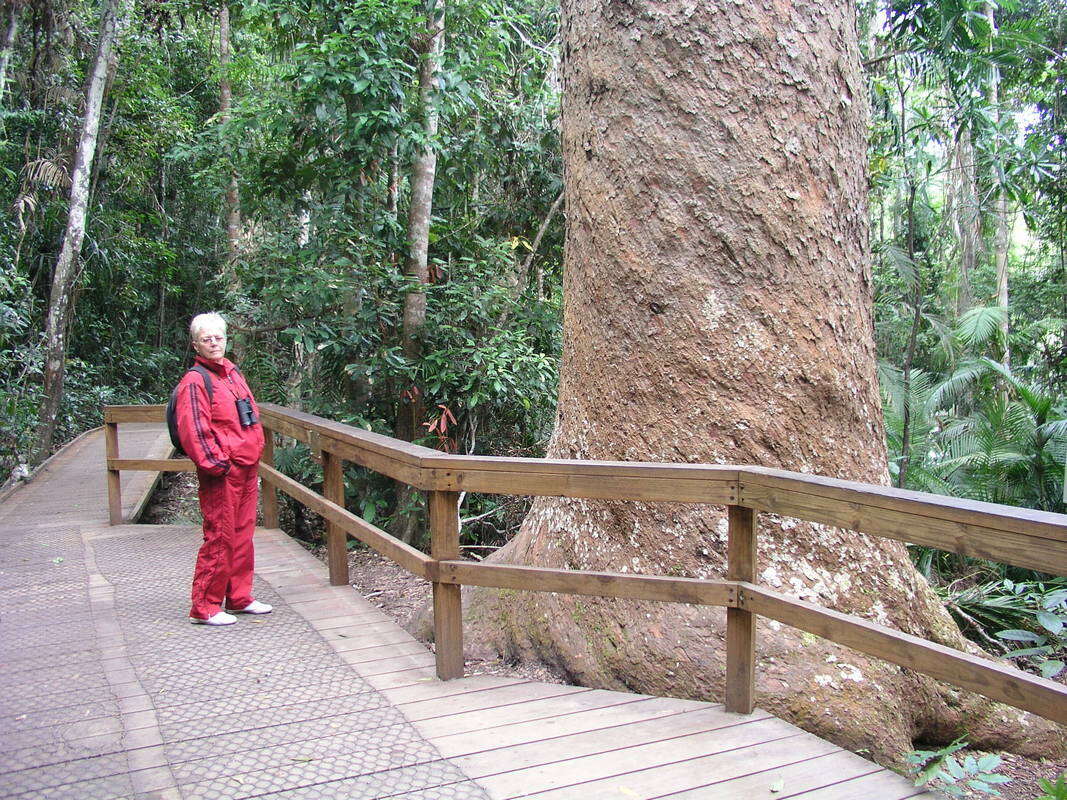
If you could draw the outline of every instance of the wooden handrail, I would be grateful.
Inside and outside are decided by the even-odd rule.
[[[264,521],[277,527],[276,489],[284,492],[327,519],[330,582],[348,581],[343,537],[352,536],[434,585],[434,624],[439,677],[446,679],[462,675],[461,585],[468,585],[719,606],[727,608],[726,709],[746,713],[754,707],[755,617],[764,616],[1061,723],[1067,723],[1067,688],[997,661],[976,656],[768,590],[755,585],[756,517],[761,510],[1067,576],[1067,516],[760,467],[523,459],[446,454],[265,402],[260,407],[265,429],[307,443],[324,464],[324,497],[274,469],[272,434],[259,468],[264,484]],[[459,560],[458,496],[459,491],[726,505],[731,519],[726,581],[476,563]],[[431,553],[430,557],[345,510],[340,465],[347,460],[429,492]],[[105,408],[109,501],[113,523],[121,469],[187,470],[193,467],[187,459],[120,459],[116,426],[121,422],[162,422],[164,406],[111,406]]]

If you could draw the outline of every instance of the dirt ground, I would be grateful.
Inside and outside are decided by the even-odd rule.
[[[357,545],[349,553],[351,585],[367,599],[392,617],[400,626],[408,628],[418,612],[430,602],[432,591],[429,583],[413,576],[395,564],[362,545]],[[200,524],[196,493],[195,475],[179,473],[165,477],[141,519],[145,523],[168,524]],[[1036,781],[1043,778],[1053,781],[1067,770],[1067,759],[1054,762],[1033,760],[1007,753],[1000,753],[1003,761],[997,773],[1013,779],[1000,787],[1001,796],[1007,800],[1035,800],[1043,794]],[[539,682],[566,683],[565,679],[541,665],[470,659],[465,662],[467,675],[485,674],[520,677]],[[325,547],[305,544],[320,559],[325,560]],[[991,795],[971,793],[967,797],[977,798]],[[974,750],[977,757],[985,754]],[[963,751],[960,755],[966,756],[970,751]]]

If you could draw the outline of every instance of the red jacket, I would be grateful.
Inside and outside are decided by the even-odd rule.
[[[175,409],[180,441],[185,452],[198,468],[216,476],[224,475],[229,471],[231,462],[244,466],[258,463],[264,445],[263,427],[258,422],[247,428],[241,426],[236,407],[237,398],[250,398],[258,421],[259,411],[246,380],[229,360],[224,358],[219,362],[210,362],[198,356],[195,361],[212,373],[212,396],[209,400],[202,375],[194,371],[187,372],[179,383]]]

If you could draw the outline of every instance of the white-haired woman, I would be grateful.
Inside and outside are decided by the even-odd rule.
[[[272,606],[255,600],[252,593],[254,562],[253,536],[257,511],[258,489],[257,465],[265,442],[256,403],[244,376],[226,357],[226,322],[217,312],[195,316],[190,325],[191,344],[197,355],[193,366],[179,383],[175,408],[179,436],[183,449],[196,465],[199,487],[199,498],[203,519],[203,543],[199,550],[192,584],[190,622],[211,625],[230,625],[236,621],[235,613],[270,614]]]

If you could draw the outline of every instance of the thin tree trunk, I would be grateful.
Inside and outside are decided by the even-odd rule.
[[[997,284],[997,304],[1003,311],[1003,317],[1000,323],[1000,335],[1002,347],[1002,364],[1010,369],[1010,357],[1008,303],[1008,251],[1010,243],[1010,212],[1008,200],[1004,187],[997,176],[1003,174],[1002,165],[998,163],[994,167],[994,217],[993,250]],[[999,100],[1000,72],[996,64],[991,64],[989,82],[988,99],[993,111],[995,123],[993,136],[998,137],[994,146],[994,157],[999,162],[1003,159],[1002,150],[999,140],[1000,132],[1001,112]],[[997,32],[997,27],[993,3],[987,2],[983,9],[994,37]]]
[[[551,222],[562,206],[565,192],[561,192],[554,202],[539,228],[531,245],[531,249],[521,269],[521,273],[525,278],[527,289],[531,283],[536,285],[537,297],[543,297],[543,270],[538,266],[534,277],[531,281],[530,270],[534,263],[534,259],[543,238]]]
[[[231,47],[230,15],[228,5],[225,1],[220,7],[219,20],[219,34],[220,40],[219,63],[220,75],[219,79],[220,89],[219,119],[224,124],[230,120],[232,104],[232,89],[230,75]],[[241,225],[238,186],[236,170],[231,168],[228,186],[225,196],[227,243],[228,247],[228,259],[231,264],[237,259]]]
[[[429,283],[428,260],[429,235],[436,167],[436,152],[434,145],[438,128],[438,113],[436,103],[436,85],[444,47],[444,28],[445,0],[428,0],[426,5],[427,21],[427,48],[421,59],[419,72],[420,102],[426,146],[414,159],[410,177],[411,194],[407,225],[408,251],[404,272],[411,280],[404,302],[402,329],[402,348],[405,359],[413,368],[417,367],[422,357],[426,310],[425,286]],[[422,392],[416,384],[407,389],[399,405],[395,430],[397,437],[410,442],[414,439],[423,418]],[[414,541],[418,516],[401,511],[398,532],[406,542]],[[413,503],[405,502],[412,490],[404,484],[401,488],[400,508],[411,507]]]
[[[397,219],[399,205],[400,183],[399,140],[399,135],[392,140],[389,155],[389,178],[387,200],[387,209],[393,220]]]
[[[160,240],[166,242],[169,238],[169,229],[166,203],[167,195],[166,164],[161,151],[159,160],[160,170],[157,205],[160,215]],[[161,262],[160,267],[158,297],[158,314],[156,348],[162,348],[166,331],[165,318],[167,282],[164,266]]]
[[[902,372],[903,396],[901,444],[901,455],[896,484],[898,488],[905,488],[911,457],[911,434],[912,418],[911,395],[911,376],[917,344],[917,339],[922,317],[923,294],[919,266],[916,262],[915,231],[915,200],[917,188],[913,178],[909,177],[909,194],[907,228],[907,253],[914,266],[915,274],[912,301],[913,317]]]
[[[105,120],[102,116],[101,126],[98,136],[97,150],[102,154],[107,152],[107,147],[113,128],[118,106],[118,98],[114,98]],[[89,183],[89,200],[91,205],[93,197],[96,193],[100,175],[104,161],[103,157],[94,160]],[[105,87],[105,97],[112,95],[117,66],[117,62],[113,62],[109,67]]]
[[[311,237],[311,207],[312,195],[309,190],[305,190],[302,195],[301,202],[298,213],[298,223],[297,242],[298,246],[302,248],[308,245]]]
[[[6,107],[4,102],[10,62],[14,52],[14,45],[17,33],[19,18],[22,7],[21,3],[16,0],[9,0],[7,5],[9,17],[0,54],[0,108]]]
[[[117,43],[120,33],[120,0],[104,0],[101,10],[101,19],[98,43],[90,70],[80,136],[71,175],[70,203],[67,222],[53,277],[45,326],[45,357],[43,381],[43,397],[39,414],[37,438],[32,460],[36,463],[47,457],[53,444],[59,407],[63,398],[68,331],[73,311],[72,291],[77,274],[80,251],[85,232],[90,178],[97,144],[102,106],[109,67],[118,58]]]
[[[953,179],[950,184],[953,195],[953,223],[959,245],[959,268],[956,310],[957,316],[961,316],[973,306],[972,276],[975,272],[981,248],[981,227],[978,196],[976,184],[975,154],[970,130],[962,126],[958,131],[952,151]]]
[[[1000,323],[1000,336],[1002,344],[1002,364],[1010,369],[1010,340],[1008,258],[1010,242],[1011,215],[1007,195],[1001,188],[998,192],[995,214],[996,218],[996,225],[994,243],[994,251],[997,285],[997,304],[1003,311],[1003,317]]]
[[[225,203],[227,255],[224,270],[227,289],[230,295],[237,295],[241,288],[236,270],[239,253],[242,222],[239,194],[238,175],[235,167],[231,164],[230,175],[225,194]],[[232,106],[232,87],[230,73],[231,51],[231,30],[228,0],[223,0],[219,14],[219,90],[220,94],[219,119],[224,126],[230,119]],[[242,363],[246,343],[244,335],[236,335],[231,338],[231,358]]]

